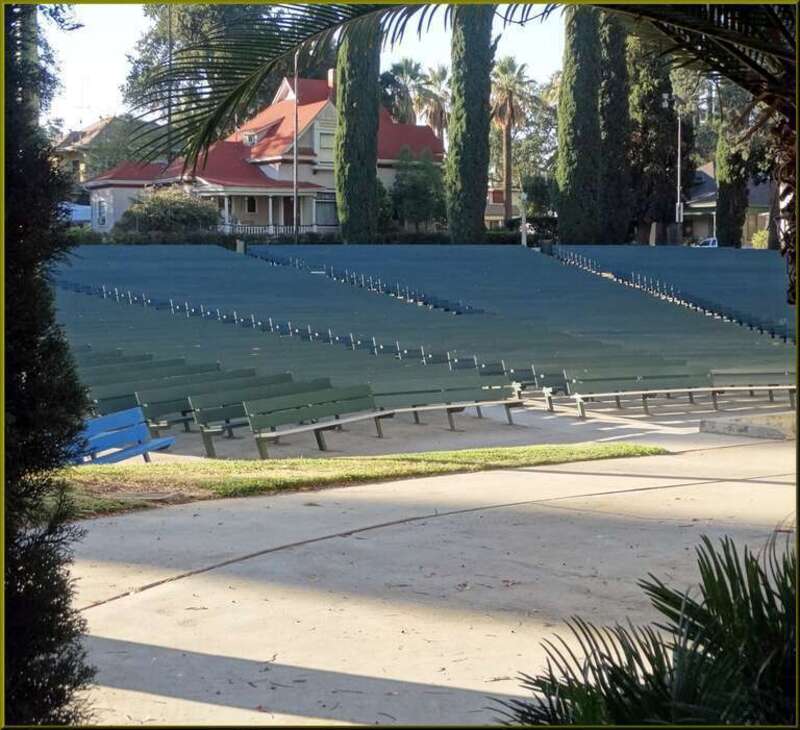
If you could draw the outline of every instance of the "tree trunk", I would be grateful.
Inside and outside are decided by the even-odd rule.
[[[780,213],[779,186],[778,182],[774,182],[770,194],[770,198],[768,220],[768,236],[767,249],[780,251],[779,219]]]
[[[512,145],[511,130],[511,122],[507,121],[503,126],[503,163],[504,177],[503,181],[504,187],[504,215],[507,226],[512,217],[512,158],[511,149]]]

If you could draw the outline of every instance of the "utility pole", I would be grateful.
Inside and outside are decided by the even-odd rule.
[[[172,129],[172,92],[173,88],[172,81],[173,51],[172,4],[167,4],[168,24],[168,60],[169,78],[168,89],[167,112],[167,160],[171,162],[173,154]]]
[[[520,199],[521,205],[520,204],[521,220],[521,243],[522,247],[527,248],[527,227],[526,210],[527,194],[523,189]]]
[[[294,56],[294,92],[295,96],[294,111],[294,133],[293,156],[293,210],[294,240],[295,244],[299,244],[299,220],[298,197],[298,137],[299,117],[298,113],[299,97],[298,68],[298,63],[299,49]]]

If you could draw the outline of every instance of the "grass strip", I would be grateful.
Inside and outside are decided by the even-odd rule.
[[[245,460],[201,460],[188,462],[85,466],[67,469],[64,474],[75,497],[81,516],[98,515],[162,504],[215,498],[248,496],[287,491],[457,473],[468,473],[494,469],[506,469],[591,460],[655,455],[669,453],[658,447],[619,442],[524,446],[415,453],[362,457],[276,459],[267,461]]]

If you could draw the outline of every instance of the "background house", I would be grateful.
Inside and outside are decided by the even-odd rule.
[[[301,231],[331,231],[337,228],[334,176],[334,143],[337,121],[332,71],[327,80],[299,79],[297,93],[292,79],[284,79],[270,104],[224,139],[213,144],[195,170],[184,170],[184,160],[178,159],[167,167],[124,163],[86,182],[85,187],[90,190],[93,212],[92,228],[101,231],[110,230],[141,190],[146,186],[180,185],[195,195],[216,200],[225,231],[245,233],[282,233],[293,224],[293,162],[295,101],[298,115],[298,206]],[[395,123],[385,109],[381,108],[379,117],[377,174],[386,188],[391,189],[401,151],[407,148],[416,159],[427,151],[437,163],[442,161],[444,147],[429,126]]]
[[[688,193],[688,199],[684,204],[684,238],[700,240],[716,235],[717,186],[714,161],[709,161],[696,171],[694,182]],[[774,186],[773,182],[757,182],[751,180],[748,186],[748,205],[742,235],[742,245],[749,245],[755,232],[768,227],[770,199]]]
[[[506,224],[505,207],[504,203],[505,199],[505,192],[502,183],[490,181],[487,191],[487,199],[484,217],[485,224],[487,229],[504,229]],[[511,219],[518,218],[521,214],[521,210],[520,206],[522,190],[518,188],[512,188],[512,197]]]

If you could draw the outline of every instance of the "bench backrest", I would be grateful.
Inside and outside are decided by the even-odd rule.
[[[81,376],[86,379],[103,376],[109,374],[129,372],[135,373],[142,373],[168,365],[183,364],[187,364],[184,357],[155,360],[155,359],[143,362],[131,363],[124,363],[121,365],[108,363],[100,365],[83,367],[79,368]]]
[[[244,402],[244,408],[252,430],[256,432],[272,427],[309,421],[324,417],[339,416],[376,409],[372,391],[369,385],[358,385],[341,388],[330,388],[287,396],[254,400]]]
[[[582,377],[572,380],[568,380],[569,394],[586,394],[608,392],[615,392],[702,387],[710,384],[708,376],[696,373],[681,372],[639,377],[632,376],[624,377]]]
[[[220,364],[216,362],[214,363],[201,363],[189,365],[185,364],[162,365],[158,368],[149,369],[141,375],[146,376],[154,379],[162,377],[177,375],[189,375],[207,372],[218,372],[220,369]],[[113,384],[113,383],[132,380],[131,376],[136,374],[128,372],[114,374],[106,374],[87,380],[81,377],[82,381],[91,387]]]
[[[729,370],[711,370],[711,378],[713,386],[722,385],[734,386],[761,385],[792,385],[797,383],[796,373],[788,370],[755,370],[751,371],[741,370]]]
[[[93,354],[81,357],[81,356],[76,357],[76,363],[80,369],[107,366],[124,366],[132,364],[152,361],[155,356],[151,353],[134,354],[128,355],[123,355],[121,350],[116,354],[111,353]]]
[[[97,401],[122,396],[134,397],[135,391],[164,387],[181,386],[210,381],[218,382],[234,379],[243,379],[257,376],[254,368],[243,368],[229,371],[206,371],[198,373],[179,375],[169,375],[161,377],[150,377],[146,376],[125,382],[95,386],[90,389],[91,396]]]
[[[144,421],[144,417],[140,408],[132,408],[105,416],[89,420],[77,440],[71,457],[76,461],[81,461],[83,457],[114,448],[122,448],[135,444],[147,443],[150,439],[149,431]]]
[[[208,425],[247,417],[243,403],[247,400],[256,400],[290,396],[330,388],[330,378],[320,378],[308,381],[287,382],[264,386],[250,387],[200,394],[190,394],[189,399],[189,405],[195,422],[200,425]]]

